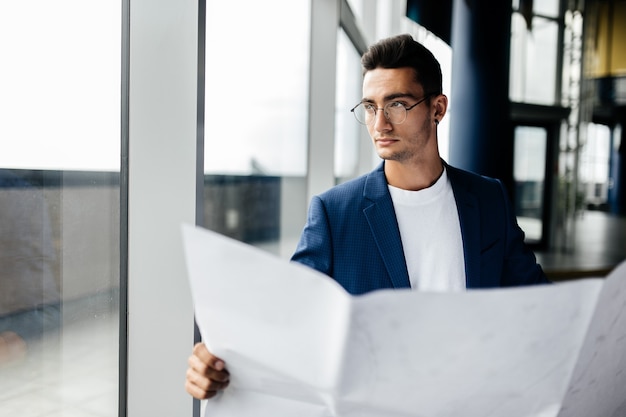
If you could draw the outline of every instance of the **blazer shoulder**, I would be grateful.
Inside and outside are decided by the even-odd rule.
[[[373,171],[337,185],[318,195],[321,200],[327,202],[348,202],[357,199],[369,198],[373,195],[375,196],[386,191],[387,187],[386,180],[381,166]]]
[[[496,195],[500,195],[505,192],[503,183],[498,179],[479,174],[447,165],[447,173],[452,186],[457,191],[465,191],[475,195],[481,195],[495,193]]]
[[[489,184],[496,185],[501,183],[501,181],[495,178],[479,174],[459,168],[451,166],[446,164],[447,173],[451,180],[451,181],[455,181],[470,184]]]

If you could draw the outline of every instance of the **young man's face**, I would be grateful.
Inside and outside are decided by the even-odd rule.
[[[382,108],[390,102],[400,102],[406,107],[412,106],[425,97],[423,87],[415,81],[415,76],[413,68],[404,68],[390,69],[378,68],[367,72],[364,77],[363,86],[363,102],[369,103],[378,108],[374,121],[366,126],[373,140],[378,154],[382,159],[401,162],[416,161],[421,159],[434,157],[438,158],[435,123],[433,117],[434,113],[433,106],[428,105],[428,99],[407,111],[405,120],[399,124],[392,124],[384,115]]]

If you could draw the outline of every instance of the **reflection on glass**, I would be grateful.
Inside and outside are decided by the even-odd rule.
[[[542,238],[545,174],[545,167],[547,139],[546,129],[538,127],[519,126],[515,128],[514,144],[515,142],[514,156],[515,206],[515,210],[520,227],[524,230],[528,242],[539,242]]]
[[[121,3],[107,1],[81,2],[70,0],[48,1],[36,0],[32,2],[1,2],[0,7],[0,37],[2,41],[3,63],[0,67],[0,175],[0,416],[43,416],[110,417],[118,415],[119,251],[119,214]]]
[[[15,410],[17,416],[26,406],[36,417],[64,411],[87,417],[96,409],[101,416],[117,416],[119,276],[119,179],[117,174],[50,171],[4,170],[0,171],[0,410]],[[33,401],[42,397],[46,401]]]
[[[43,188],[25,174],[18,171],[2,169],[0,173],[0,364],[13,362],[26,356],[28,342],[39,340],[45,330],[57,329],[60,323],[60,310],[61,290],[57,272],[59,263],[54,244],[50,213]]]
[[[309,8],[307,2],[284,0],[255,1],[247,0],[235,2],[206,2],[206,42],[204,158],[204,226],[236,239],[258,246],[285,257],[290,257],[303,224],[306,206],[308,78],[309,36]],[[267,14],[268,9],[281,12]]]

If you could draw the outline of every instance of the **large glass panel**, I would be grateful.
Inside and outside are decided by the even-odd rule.
[[[336,182],[341,182],[359,175],[359,161],[361,153],[361,147],[366,147],[369,151],[374,145],[362,138],[367,135],[362,135],[361,126],[354,118],[350,110],[361,98],[361,73],[360,56],[343,30],[339,30],[337,60],[336,104],[335,115],[335,162],[334,167]]]
[[[580,159],[580,182],[582,190],[580,209],[587,207],[594,209],[607,209],[608,192],[609,188],[609,169],[611,146],[611,132],[609,126],[590,123],[587,127],[587,131],[586,142],[582,148]]]
[[[307,131],[309,32],[309,2],[286,0],[255,1],[245,0],[236,2],[208,1],[206,7],[206,30],[205,169],[204,225],[211,229],[286,257],[293,252],[306,215]],[[269,9],[281,13],[267,13]]]
[[[510,80],[510,90],[509,95],[512,101],[539,104],[552,105],[556,104],[558,41],[558,24],[555,20],[533,17],[531,21],[531,27],[527,27],[527,20],[519,13],[513,13],[512,18]]]
[[[545,166],[547,143],[547,132],[545,128],[537,127],[519,126],[515,128],[514,143],[514,176],[516,196],[515,201],[515,210],[520,227],[525,231],[527,242],[539,242],[542,238],[545,177]]]
[[[557,17],[559,14],[560,0],[542,0],[533,2],[533,12],[536,14],[548,17]]]
[[[0,416],[116,416],[118,412],[119,217],[121,2],[64,0],[52,1],[37,0],[28,2],[0,2],[0,92],[0,251]]]

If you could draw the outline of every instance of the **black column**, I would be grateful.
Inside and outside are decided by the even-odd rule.
[[[500,178],[510,191],[513,185],[513,135],[510,117],[508,92],[509,88],[509,62],[511,19],[511,1],[473,0],[454,0],[452,24],[452,71],[451,75],[452,93],[451,99],[449,161],[452,165],[481,174]]]

